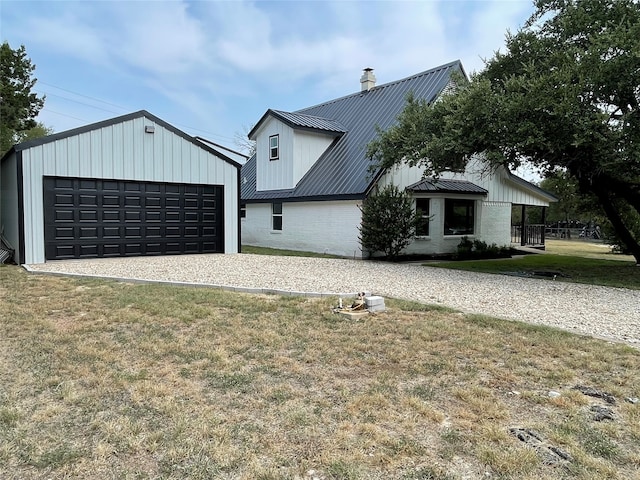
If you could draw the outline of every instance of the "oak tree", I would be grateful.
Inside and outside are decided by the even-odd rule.
[[[633,225],[627,221],[640,215],[640,3],[636,0],[536,0],[534,13],[516,34],[506,33],[506,52],[495,54],[469,82],[460,76],[453,91],[429,106],[426,101],[410,97],[395,126],[380,134],[369,146],[368,153],[382,168],[404,162],[423,167],[427,176],[448,170],[459,170],[475,155],[483,155],[489,167],[501,165],[514,169],[524,163],[530,163],[544,175],[559,172],[568,175],[577,185],[580,194],[595,197],[621,241],[640,263],[640,240]]]

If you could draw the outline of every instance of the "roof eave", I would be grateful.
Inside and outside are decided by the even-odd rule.
[[[555,195],[524,179],[514,174],[506,168],[505,170],[507,175],[506,179],[517,185],[526,189],[535,195],[543,198],[550,202],[557,202],[560,200]]]

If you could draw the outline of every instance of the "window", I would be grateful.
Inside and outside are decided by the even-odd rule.
[[[272,230],[278,231],[282,231],[282,205],[281,201],[276,203],[272,203]]]
[[[416,212],[420,220],[420,221],[416,229],[416,236],[429,236],[430,199],[426,198],[416,198]]]
[[[274,135],[269,137],[269,159],[272,160],[277,160],[279,157],[279,135]]]
[[[241,204],[240,207],[240,218],[246,218],[246,204]]]
[[[447,235],[466,235],[474,233],[474,210],[475,200],[449,199],[445,199],[444,234]]]

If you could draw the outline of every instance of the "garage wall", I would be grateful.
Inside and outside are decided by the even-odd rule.
[[[12,248],[16,250],[16,256],[19,252],[19,215],[17,181],[16,183],[17,173],[16,155],[14,153],[4,159],[1,165],[0,180],[0,231],[10,243]]]
[[[23,169],[25,250],[25,263],[41,263],[45,261],[44,242],[43,176],[61,176],[161,182],[224,185],[224,205],[225,253],[234,253],[238,252],[238,191],[236,167],[161,125],[146,117],[139,117],[25,149],[21,152]],[[145,133],[147,126],[154,126],[154,133]]]

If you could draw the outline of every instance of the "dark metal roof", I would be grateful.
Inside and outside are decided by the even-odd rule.
[[[132,120],[137,118],[144,117],[170,131],[202,149],[208,151],[224,161],[239,169],[241,164],[221,152],[214,149],[152,114],[145,110],[141,110],[132,113],[76,128],[16,144],[3,156],[1,162],[13,152],[19,152],[37,146],[78,135],[80,134]]]
[[[366,155],[366,147],[377,135],[376,127],[386,130],[395,122],[405,105],[407,93],[412,92],[417,97],[433,102],[449,82],[451,74],[455,71],[465,73],[460,61],[454,61],[445,65],[396,81],[300,110],[288,115],[292,115],[299,120],[313,118],[335,122],[346,130],[322,155],[287,196],[292,200],[300,200],[321,197],[364,197],[381,172],[370,170],[371,161]],[[275,197],[265,197],[269,192],[255,192],[255,156],[243,166],[241,176],[247,179],[247,183],[242,186],[242,200],[257,201]],[[256,125],[250,134],[255,133],[258,126],[269,115],[282,115],[286,113],[269,110]],[[253,184],[253,191],[246,186]]]
[[[448,193],[471,194],[480,194],[485,195],[489,192],[485,189],[468,181],[463,180],[445,179],[438,179],[432,178],[430,179],[424,179],[407,187],[406,190],[419,193]]]
[[[337,121],[316,116],[273,110],[273,114],[294,128],[308,128],[316,130],[321,130],[339,133],[345,133],[346,129]]]
[[[287,125],[295,129],[307,130],[321,132],[327,132],[341,134],[347,131],[345,127],[335,120],[315,116],[269,109],[256,124],[248,134],[249,139],[253,139],[257,131],[268,117],[272,117],[276,118]]]

